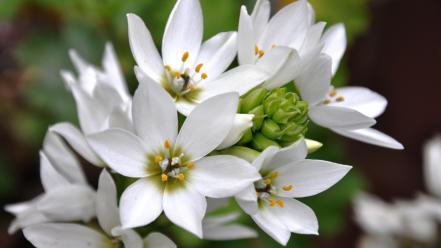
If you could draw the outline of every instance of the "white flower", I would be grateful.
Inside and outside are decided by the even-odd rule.
[[[87,183],[85,177],[75,156],[55,133],[48,132],[45,138],[43,151],[40,152],[40,175],[42,184],[45,192],[30,201],[5,206],[5,210],[17,216],[10,226],[8,232],[13,233],[20,229],[33,224],[54,221],[87,221],[95,216],[95,193]]]
[[[128,92],[125,80],[120,68],[113,46],[107,42],[102,62],[103,69],[98,68],[82,59],[75,50],[70,50],[69,54],[78,74],[76,78],[73,73],[69,71],[62,71],[61,74],[67,86],[72,93],[76,102],[81,130],[69,123],[59,123],[50,127],[50,131],[58,133],[81,155],[88,161],[93,164],[99,166],[104,166],[102,161],[90,147],[84,136],[85,135],[102,131],[111,127],[116,127],[133,130],[130,117],[131,97]]]
[[[202,219],[205,214],[206,206],[205,196],[219,198],[231,196],[259,178],[258,172],[247,162],[233,156],[222,155],[205,157],[219,145],[231,129],[238,103],[238,93],[223,94],[209,99],[198,105],[187,118],[178,134],[177,110],[173,101],[168,93],[158,84],[147,77],[143,77],[134,97],[132,108],[134,126],[136,135],[121,129],[111,129],[88,137],[89,142],[96,151],[111,168],[122,175],[139,179],[125,190],[121,197],[120,208],[121,219],[123,228],[129,228],[147,225],[158,217],[164,209],[165,214],[173,223],[186,229],[202,238]]]
[[[104,169],[100,175],[97,193],[97,202],[96,209],[98,222],[103,231],[103,233],[89,227],[80,224],[56,223],[48,223],[33,225],[24,229],[23,232],[26,238],[37,248],[56,248],[63,247],[67,248],[86,247],[94,248],[113,247],[118,247],[122,242],[126,248],[161,247],[175,248],[176,246],[166,237],[158,233],[152,233],[143,240],[134,230],[120,228],[120,222],[118,212],[116,186],[110,174]],[[154,244],[154,246],[146,246],[146,245]]]
[[[260,172],[262,179],[256,182],[236,196],[236,199],[244,211],[249,214],[260,228],[277,241],[283,245],[286,245],[290,237],[291,232],[303,234],[318,234],[318,225],[316,217],[313,211],[307,206],[292,198],[297,198],[311,196],[319,193],[329,188],[337,182],[350,170],[350,166],[342,165],[320,160],[309,160],[305,159],[307,152],[305,141],[301,140],[285,148],[280,149],[275,147],[270,147],[264,150],[252,163]]]
[[[255,238],[258,236],[256,231],[250,228],[240,224],[231,223],[237,220],[241,214],[237,212],[232,213],[226,214],[218,216],[206,217],[203,221],[203,238],[207,240],[231,240],[242,239]]]
[[[437,134],[437,136],[433,138],[425,144],[423,152],[424,166],[424,173],[426,186],[429,192],[440,199],[441,199],[441,136]]]

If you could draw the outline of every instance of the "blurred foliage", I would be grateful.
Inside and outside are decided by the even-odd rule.
[[[175,0],[144,0],[140,1],[102,0],[5,0],[0,9],[0,23],[7,23],[22,30],[23,35],[13,47],[23,74],[26,76],[25,85],[19,93],[20,104],[12,105],[16,108],[9,111],[8,120],[16,138],[34,149],[35,154],[39,148],[48,125],[60,121],[77,122],[75,106],[72,98],[65,88],[59,74],[60,69],[72,69],[68,55],[68,49],[74,48],[88,60],[99,65],[105,41],[110,41],[114,44],[132,93],[137,84],[132,71],[134,63],[128,44],[126,13],[133,12],[141,16],[147,24],[158,47],[160,47],[163,30],[169,14],[174,4]],[[333,188],[317,196],[303,200],[314,209],[319,218],[321,235],[328,236],[336,233],[343,228],[350,199],[365,184],[355,168],[352,172]],[[324,20],[329,24],[343,22],[347,28],[348,40],[351,41],[366,28],[368,18],[366,8],[367,0],[310,0],[317,13],[317,20]],[[201,0],[205,19],[205,39],[219,32],[237,29],[240,4],[246,4],[251,10],[255,1],[220,0]],[[217,242],[201,241],[179,228],[173,227],[173,238],[183,247],[281,247],[261,231],[259,239],[228,242]],[[308,137],[321,141],[326,146],[312,155],[312,157],[344,163],[351,163],[345,160],[343,148],[336,136],[323,128],[311,126]],[[6,196],[10,188],[15,186],[8,168],[14,167],[6,152],[0,152],[0,196]],[[309,247],[315,237],[294,235],[288,246]],[[345,83],[346,75],[343,61],[333,83],[340,85]],[[248,216],[244,216],[241,221],[257,228]],[[273,1],[274,6],[280,7],[290,0]],[[238,210],[237,205],[233,204],[227,210]],[[169,225],[165,222],[157,226]]]

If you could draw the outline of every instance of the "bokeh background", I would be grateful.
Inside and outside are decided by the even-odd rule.
[[[326,146],[312,156],[332,161],[355,165],[350,174],[328,192],[302,200],[315,210],[320,222],[320,237],[293,235],[288,247],[354,247],[361,231],[354,223],[351,208],[351,200],[359,191],[369,191],[387,200],[398,198],[410,198],[417,192],[424,191],[421,151],[422,143],[441,130],[441,0],[310,0],[317,13],[317,19],[332,24],[342,21],[346,26],[349,44],[344,60],[333,83],[337,85],[360,85],[368,87],[387,97],[389,104],[387,111],[378,120],[377,128],[400,140],[407,148],[403,151],[394,151],[347,140],[319,127],[312,127],[308,135],[323,142]],[[60,68],[72,69],[67,52],[69,48],[75,48],[87,59],[99,65],[105,42],[110,40],[115,46],[132,93],[137,84],[132,72],[134,62],[128,46],[126,13],[133,12],[141,16],[146,22],[157,44],[160,44],[165,23],[175,1],[171,0],[0,0],[0,205],[30,199],[42,191],[39,179],[39,165],[38,152],[48,125],[61,121],[77,122],[74,101],[65,88],[59,74]],[[205,19],[205,39],[221,31],[237,30],[240,5],[246,4],[251,10],[255,0],[201,0]],[[258,239],[229,242],[216,242],[200,241],[184,231],[174,228],[176,232],[173,237],[181,247],[281,247],[262,232]],[[11,236],[5,231],[13,217],[0,210],[0,247],[21,248],[32,247],[20,233]],[[97,169],[85,163],[84,167],[92,184],[96,185]],[[273,12],[291,1],[285,0],[272,0]],[[245,217],[241,221],[253,225],[249,218]]]

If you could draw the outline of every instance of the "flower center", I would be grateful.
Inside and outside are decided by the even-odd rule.
[[[274,185],[275,179],[279,176],[279,172],[275,171],[264,177],[260,180],[254,183],[255,189],[257,193],[258,198],[259,206],[263,207],[263,204],[267,204],[271,207],[277,206],[283,208],[285,204],[282,199],[275,199],[274,196],[281,190],[286,191],[290,191],[293,189],[293,185],[289,184],[283,186],[279,188]]]
[[[329,93],[327,98],[323,101],[323,104],[327,105],[333,102],[341,102],[345,101],[345,100],[344,96],[340,95],[338,95],[336,90],[335,89],[331,89]]]
[[[173,97],[178,98],[188,95],[193,92],[197,91],[198,87],[197,86],[201,81],[207,79],[208,77],[207,73],[203,72],[202,73],[203,63],[197,64],[193,69],[191,64],[189,66],[187,62],[190,55],[188,51],[182,55],[181,60],[181,64],[179,68],[173,68],[169,65],[164,65],[165,71],[164,69],[163,85],[166,89]]]

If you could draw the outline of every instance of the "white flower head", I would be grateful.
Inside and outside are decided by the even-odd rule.
[[[236,195],[236,199],[244,211],[249,214],[260,228],[277,241],[283,245],[286,245],[290,237],[291,232],[302,234],[318,234],[318,224],[317,219],[314,213],[308,206],[292,198],[297,198],[311,196],[319,193],[329,188],[336,183],[352,168],[349,166],[318,160],[306,160],[307,148],[303,139],[285,148],[267,147],[251,164],[257,168],[263,178]]]
[[[139,179],[125,190],[121,197],[120,208],[121,219],[123,228],[129,228],[143,226],[155,220],[163,210],[168,218],[174,223],[188,230],[198,236],[202,238],[202,220],[206,210],[206,201],[205,196],[216,198],[232,196],[259,178],[257,171],[246,161],[233,156],[224,155],[214,156],[205,156],[218,146],[229,132],[232,127],[238,103],[238,93],[228,93],[211,98],[198,105],[187,118],[178,135],[178,124],[177,111],[174,103],[170,96],[163,88],[148,77],[143,77],[134,97],[132,108],[134,126],[136,135],[121,129],[112,129],[87,137],[90,144],[111,168],[122,175]]]

